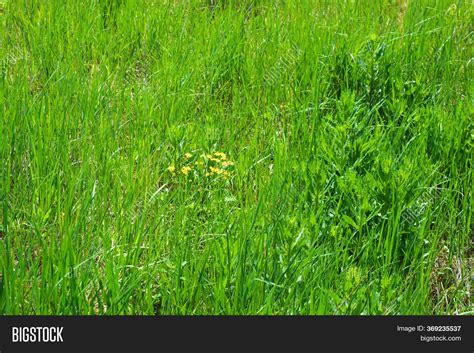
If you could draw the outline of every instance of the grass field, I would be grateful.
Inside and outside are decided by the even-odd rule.
[[[0,7],[1,30],[0,127],[0,314],[473,314],[472,292],[473,236],[472,215],[473,99],[472,95],[473,5],[471,1],[368,0],[364,1],[209,1],[82,0],[54,1],[2,0]]]

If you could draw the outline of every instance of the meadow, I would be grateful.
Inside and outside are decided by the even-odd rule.
[[[147,0],[1,0],[0,149],[0,314],[165,315],[169,314],[294,315],[302,314],[359,315],[474,314],[472,299],[473,232],[472,215],[473,98],[472,93],[473,6],[471,1],[443,0],[289,1]]]

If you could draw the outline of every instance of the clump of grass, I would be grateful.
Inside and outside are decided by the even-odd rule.
[[[353,1],[342,2],[290,1],[188,1],[184,4],[172,1],[90,0],[71,2],[18,0],[1,2],[0,141],[0,314],[472,314],[469,276],[472,259],[472,100],[470,89],[472,78],[472,7],[463,2]]]

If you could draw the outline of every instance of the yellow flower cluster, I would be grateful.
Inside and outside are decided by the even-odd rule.
[[[189,166],[185,166],[181,168],[181,170],[182,174],[186,175],[190,174],[188,173],[193,169]]]
[[[216,167],[211,167],[213,166],[209,167],[210,171],[211,172],[206,172],[205,176],[211,176],[213,174],[219,175],[223,175],[224,177],[228,177],[229,174],[227,170],[218,168]]]
[[[230,175],[229,168],[235,164],[229,159],[225,153],[217,151],[211,154],[203,154],[196,158],[193,158],[193,153],[185,153],[181,159],[182,163],[178,168],[173,164],[169,165],[167,169],[173,176],[180,174],[186,177],[189,176],[196,176],[203,175],[207,177],[216,176],[221,176],[227,179]]]

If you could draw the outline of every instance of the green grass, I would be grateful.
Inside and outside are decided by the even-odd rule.
[[[49,1],[3,0],[0,10],[1,29],[0,128],[0,314],[473,314],[471,283],[472,249],[472,156],[473,139],[472,54],[473,7],[471,1],[367,1],[184,1],[106,0]]]

